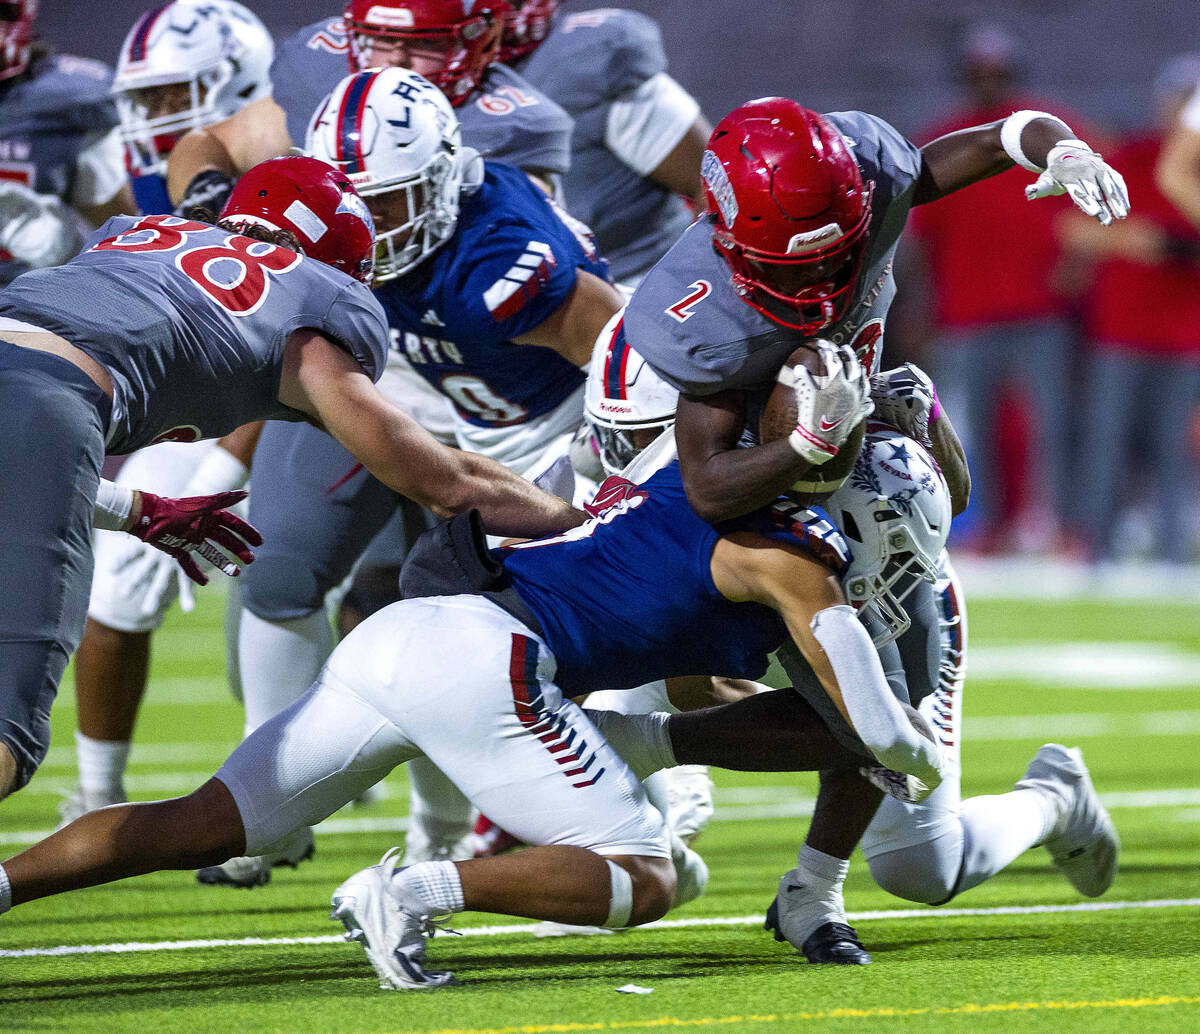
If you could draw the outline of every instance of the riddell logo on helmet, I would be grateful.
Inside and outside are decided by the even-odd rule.
[[[603,412],[626,415],[633,413],[633,407],[628,405],[623,405],[611,402],[605,398],[599,401],[599,409]]]
[[[393,28],[412,28],[414,24],[413,14],[408,8],[394,8],[382,6],[373,6],[368,11],[364,19],[365,23],[378,25]]]
[[[705,150],[701,167],[702,178],[715,199],[723,221],[727,227],[732,227],[738,214],[738,203],[726,171],[717,156],[710,150]]]
[[[795,234],[788,242],[786,254],[794,254],[805,253],[819,249],[840,239],[845,235],[838,223],[834,222],[814,230]]]

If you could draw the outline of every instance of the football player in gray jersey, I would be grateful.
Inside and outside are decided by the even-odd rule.
[[[65,267],[26,273],[0,294],[4,360],[1,379],[0,430],[8,444],[0,461],[0,534],[9,555],[23,558],[0,571],[0,629],[0,798],[25,785],[44,757],[49,741],[48,714],[62,671],[82,632],[91,572],[90,528],[104,453],[131,451],[155,441],[214,438],[256,419],[312,421],[340,440],[381,480],[445,515],[475,506],[498,534],[537,535],[576,526],[584,516],[487,459],[447,449],[380,395],[373,383],[381,375],[388,349],[387,321],[367,286],[373,265],[374,231],[369,212],[345,176],[312,158],[280,158],[245,174],[215,226],[170,216],[116,217],[90,238],[84,251]]]
[[[708,520],[722,521],[752,510],[804,478],[805,472],[835,455],[873,393],[875,405],[908,435],[929,441],[942,468],[962,471],[957,485],[950,485],[956,514],[963,508],[970,485],[965,463],[929,378],[909,367],[878,374],[884,322],[895,288],[890,264],[910,206],[927,203],[1018,164],[1040,175],[1025,193],[1029,199],[1066,192],[1083,211],[1105,223],[1128,214],[1128,197],[1121,178],[1052,114],[1019,111],[1006,120],[942,137],[918,149],[879,118],[858,111],[819,116],[790,100],[771,98],[745,104],[717,125],[701,165],[707,194],[707,219],[691,227],[642,283],[625,312],[624,331],[630,344],[683,393],[677,411],[676,438],[684,483],[694,509]],[[823,773],[818,813],[795,878],[785,877],[772,913],[775,931],[804,951],[806,929],[840,881],[839,872],[876,812],[878,796],[861,778]],[[784,361],[796,348],[819,335],[843,349],[843,360],[822,378],[801,378],[797,386],[799,425],[788,438],[758,445],[757,417]],[[943,550],[935,590],[941,623],[941,666],[952,689],[966,659],[965,620],[961,589]],[[826,961],[870,961],[852,938],[824,945]],[[1045,766],[1060,783],[1078,782],[1080,765],[1067,757]],[[933,877],[912,894],[939,901]],[[950,876],[944,899],[963,888]]]
[[[591,227],[617,281],[633,287],[694,219],[685,197],[699,212],[705,205],[699,164],[711,129],[694,98],[669,75],[658,24],[640,12],[611,8],[574,12],[556,20],[557,0],[511,0],[514,11],[508,16],[501,58],[565,108],[575,121],[571,144],[571,165],[563,184],[569,211]]]
[[[1031,198],[1067,192],[1082,210],[1105,223],[1128,213],[1128,199],[1122,179],[1052,114],[1019,111],[1006,120],[944,136],[918,149],[881,119],[858,111],[821,116],[787,99],[767,98],[742,105],[717,125],[701,165],[707,197],[707,218],[691,227],[645,279],[626,309],[624,328],[629,344],[681,391],[676,434],[684,480],[693,508],[707,520],[727,520],[763,505],[837,452],[864,403],[866,381],[854,371],[877,372],[884,321],[895,291],[891,260],[910,206],[928,203],[1019,163],[1041,176],[1026,192]],[[787,439],[739,449],[743,429],[756,429],[758,407],[788,355],[815,335],[852,348],[856,358],[801,391],[812,395],[799,401],[810,422]]]
[[[101,63],[52,53],[33,39],[37,0],[11,0],[0,5],[0,284],[7,283],[26,269],[57,265],[74,255],[90,226],[98,226],[112,215],[135,211],[116,130],[116,110],[108,91],[112,73]]]

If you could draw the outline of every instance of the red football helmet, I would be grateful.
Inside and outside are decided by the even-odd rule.
[[[702,160],[708,214],[713,226],[713,247],[730,267],[734,286],[745,302],[776,322],[812,335],[844,316],[852,300],[868,238],[873,183],[865,183],[844,138],[827,119],[785,98],[765,98],[742,105],[717,124]]]
[[[236,229],[249,225],[288,230],[297,237],[303,254],[334,267],[365,284],[370,284],[373,274],[375,242],[374,224],[367,206],[344,173],[314,158],[290,156],[267,160],[248,170],[237,182],[220,216],[221,221]]]
[[[515,61],[531,53],[544,41],[551,31],[553,17],[559,6],[559,0],[509,0],[513,9],[506,17],[499,60],[503,62]]]
[[[34,37],[33,26],[37,12],[38,0],[6,0],[0,3],[0,80],[9,79],[24,72],[30,61],[30,46]]]
[[[373,66],[401,65],[419,73],[439,87],[455,106],[463,103],[470,92],[479,86],[488,65],[498,58],[503,25],[511,10],[508,0],[348,0],[344,9],[343,18],[347,33],[351,72],[357,72]],[[403,42],[403,51],[396,60],[382,60],[373,51],[372,40],[382,49]]]

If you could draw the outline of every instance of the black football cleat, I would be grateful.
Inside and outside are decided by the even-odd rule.
[[[872,963],[871,957],[860,942],[853,927],[839,922],[827,922],[811,933],[798,948],[810,964],[865,965]],[[780,928],[778,899],[769,906],[764,924],[765,929],[773,932],[775,940],[781,942],[789,940]]]

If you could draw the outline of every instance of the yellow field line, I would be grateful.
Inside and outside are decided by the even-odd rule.
[[[398,1031],[393,1034],[572,1034],[576,1032],[725,1026],[733,1024],[768,1024],[784,1022],[919,1016],[942,1016],[1050,1010],[1124,1009],[1174,1005],[1200,1005],[1200,996],[1161,995],[1154,997],[1126,998],[1101,1000],[981,1003],[969,1003],[957,1006],[902,1008],[883,1007],[867,1008],[839,1008],[821,1011],[738,1015],[694,1018],[662,1017],[656,1019],[583,1023],[533,1024],[492,1028],[441,1028],[429,1031]]]

